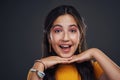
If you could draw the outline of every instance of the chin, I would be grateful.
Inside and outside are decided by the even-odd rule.
[[[65,58],[69,58],[73,56],[71,55],[60,55],[60,57]]]

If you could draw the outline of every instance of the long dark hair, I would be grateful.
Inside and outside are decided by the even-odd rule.
[[[86,50],[86,40],[85,35],[86,29],[86,25],[85,25],[83,20],[78,12],[73,6],[67,5],[61,5],[63,6],[59,6],[52,10],[51,11],[47,16],[44,24],[44,33],[43,48],[43,57],[46,57],[56,55],[56,54],[52,48],[50,53],[49,51],[49,47],[50,45],[48,39],[50,32],[51,27],[53,26],[53,22],[60,16],[62,15],[69,14],[73,16],[76,21],[77,24],[80,32],[81,37],[80,38],[80,43],[78,48],[75,53],[76,54],[80,54],[78,53],[82,52]],[[87,62],[80,63],[76,63],[76,65],[77,69],[81,76],[82,80],[94,80],[94,73],[92,65],[90,61],[85,61]],[[55,71],[57,67],[53,67],[55,68],[45,70],[46,76],[45,75],[44,80],[55,80],[55,75],[54,77]]]

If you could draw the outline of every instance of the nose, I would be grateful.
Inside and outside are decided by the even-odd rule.
[[[63,35],[63,40],[64,42],[68,42],[70,38],[69,39],[69,35],[66,31]]]

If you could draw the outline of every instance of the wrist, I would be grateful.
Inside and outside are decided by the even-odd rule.
[[[100,50],[96,48],[92,48],[91,51],[91,59],[96,61],[98,58],[100,54],[99,55],[100,51]]]
[[[91,60],[95,60],[96,48],[92,48],[87,51],[89,51],[90,59]]]
[[[35,72],[36,74],[40,79],[40,80],[44,78],[45,74],[45,73],[33,68],[30,69],[31,72]]]
[[[44,65],[43,64],[39,62],[35,62],[34,66],[33,67],[33,68],[38,70],[44,72],[45,68],[44,70]]]
[[[35,60],[35,62],[39,62],[40,63],[44,66],[44,70],[48,68],[47,67],[42,60]]]

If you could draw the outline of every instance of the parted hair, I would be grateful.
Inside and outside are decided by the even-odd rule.
[[[86,46],[86,40],[85,36],[86,32],[86,26],[83,19],[80,15],[79,13],[73,6],[69,5],[63,5],[59,6],[51,10],[46,17],[44,24],[44,32],[43,47],[43,57],[45,57],[57,55],[53,49],[54,48],[51,48],[51,52],[49,51],[50,47],[50,45],[48,39],[50,34],[50,30],[52,27],[54,22],[59,16],[63,15],[68,14],[73,16],[76,22],[80,32],[80,41],[77,49],[74,54],[78,54],[86,50],[87,49]],[[76,67],[81,76],[81,79],[84,80],[95,80],[94,72],[93,67],[90,61],[86,61],[82,63],[75,63],[76,65]],[[46,70],[45,71],[46,77],[45,75],[44,80],[55,80],[55,72],[57,68],[57,65],[52,68],[50,68]]]

